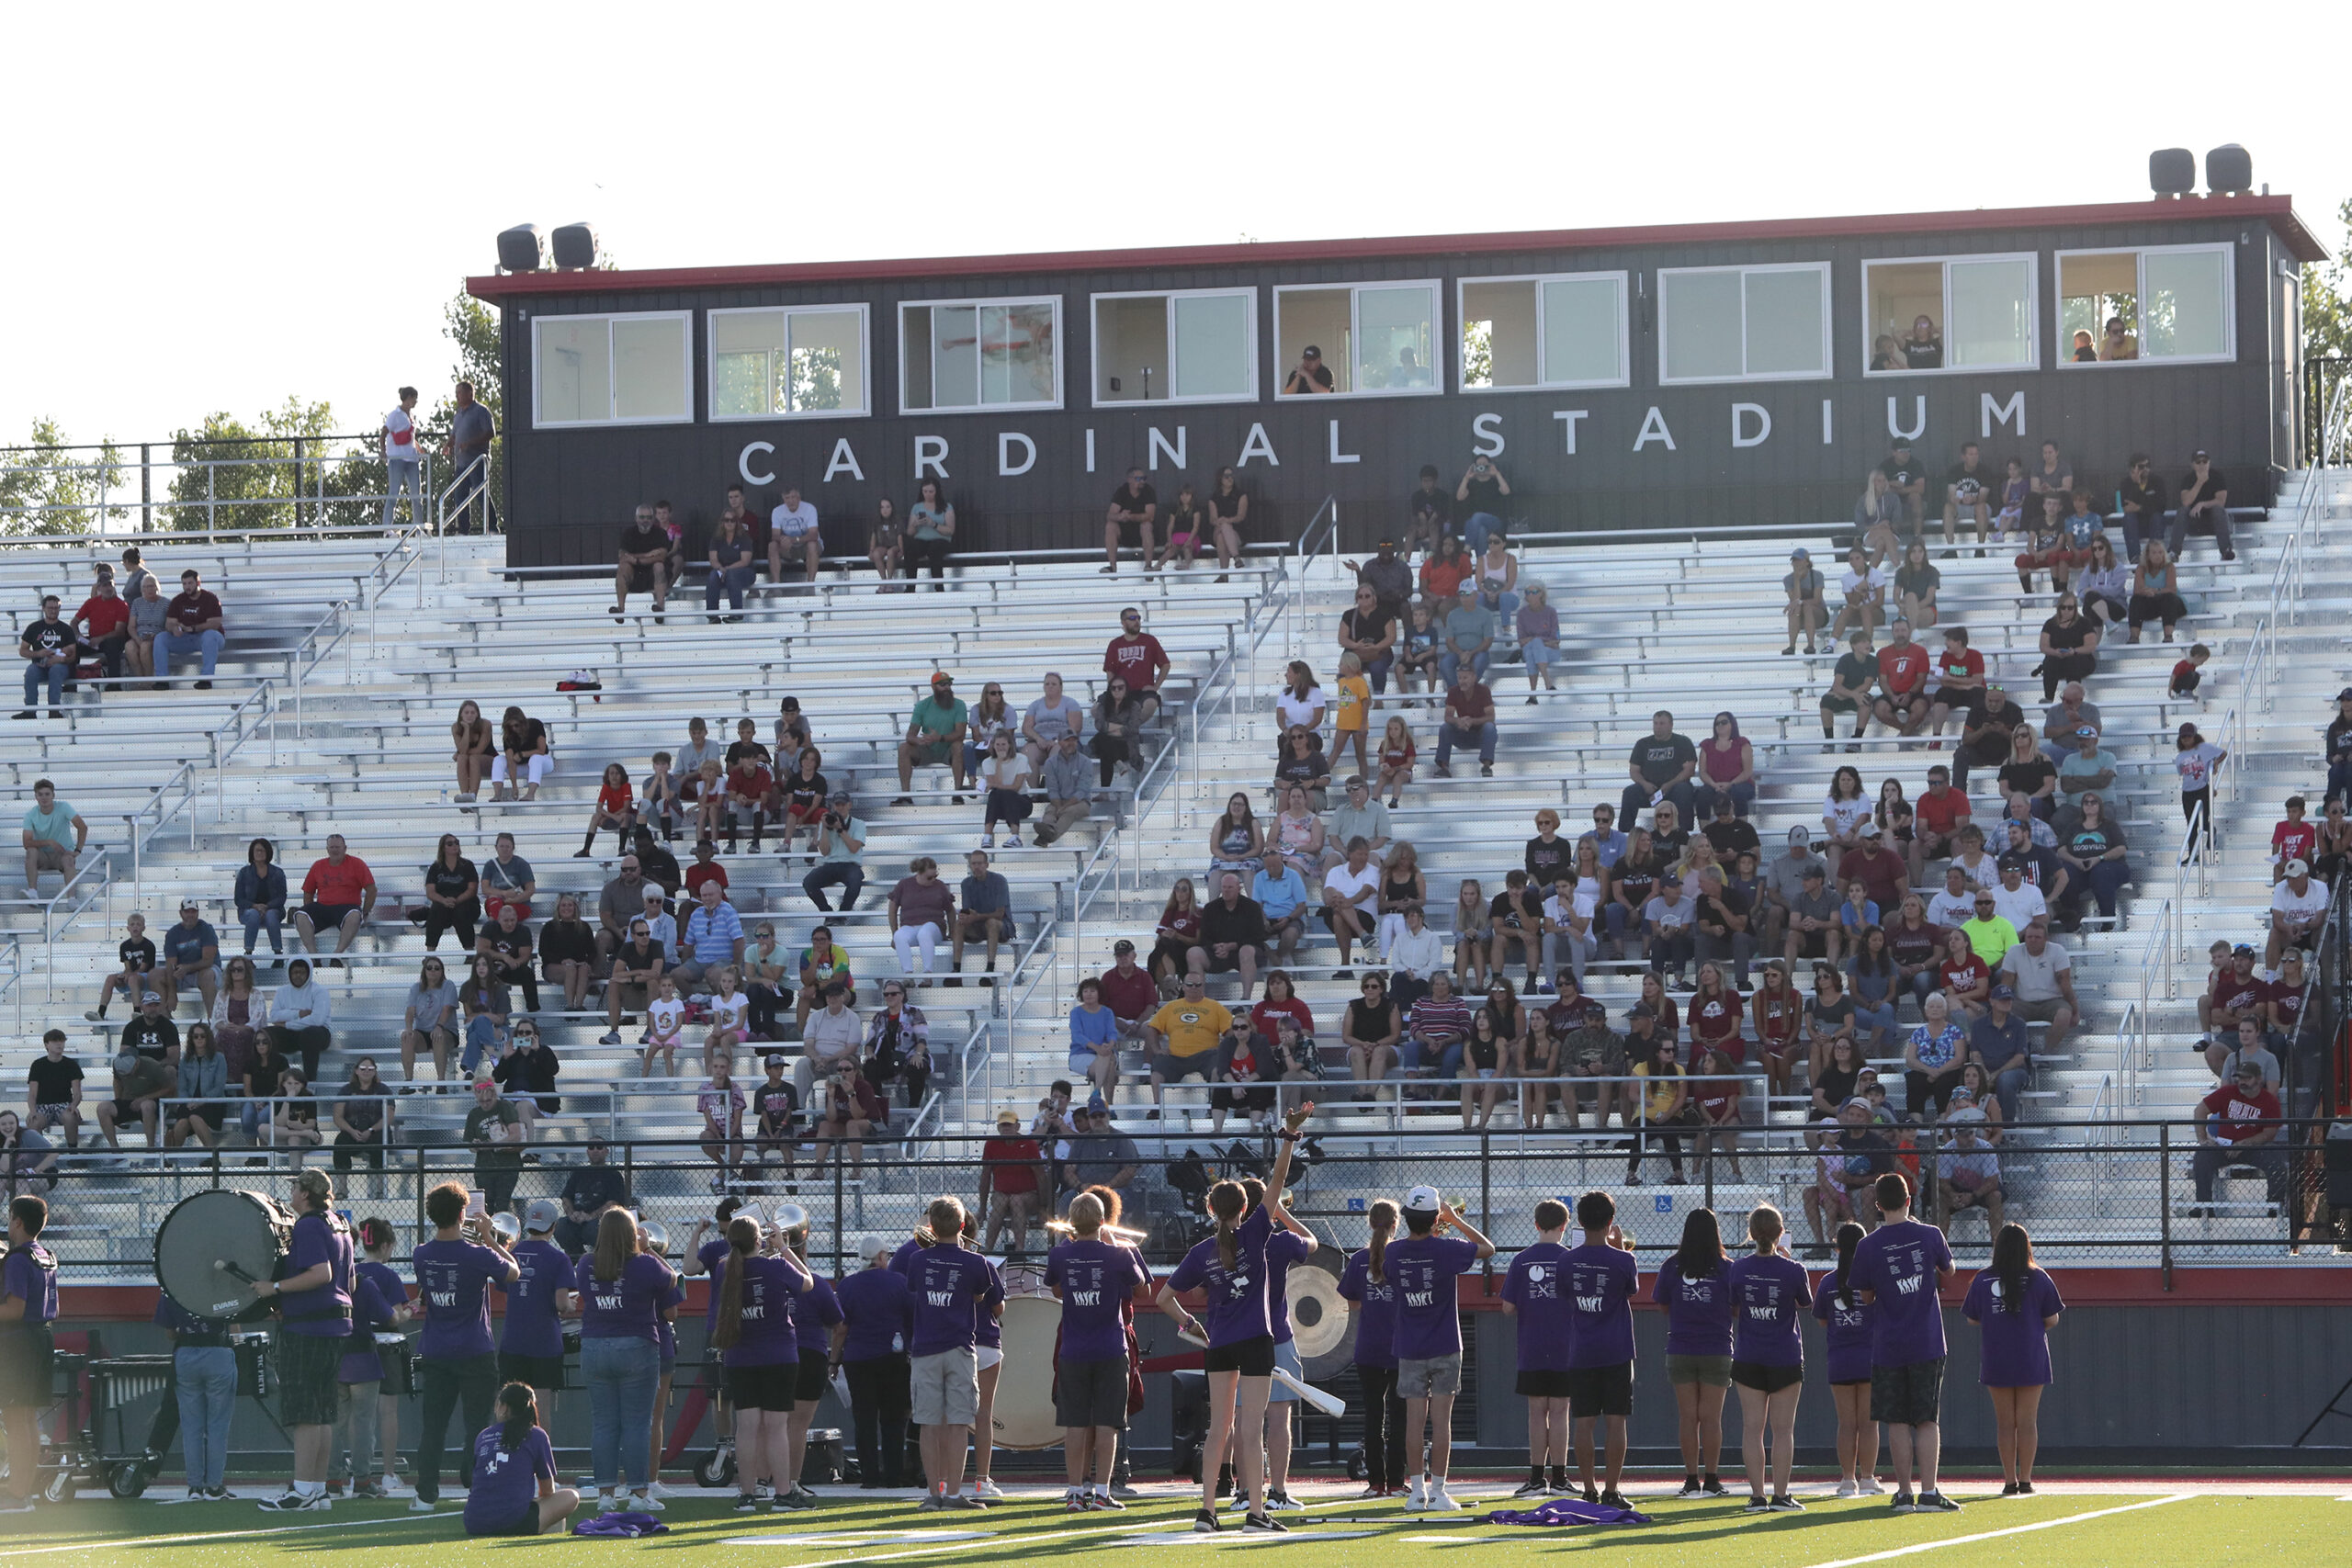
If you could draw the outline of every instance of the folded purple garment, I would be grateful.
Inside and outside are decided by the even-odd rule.
[[[1555,1527],[1616,1524],[1648,1524],[1652,1518],[1637,1511],[1566,1497],[1552,1499],[1534,1508],[1526,1510],[1499,1509],[1487,1514],[1487,1522],[1508,1525]]]
[[[578,1523],[571,1533],[576,1536],[615,1539],[631,1539],[668,1532],[668,1527],[651,1514],[642,1512],[622,1511],[597,1515]]]

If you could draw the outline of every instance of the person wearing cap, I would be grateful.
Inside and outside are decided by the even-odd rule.
[[[1805,869],[1816,866],[1826,880],[1826,863],[1813,851],[1810,829],[1801,825],[1788,829],[1785,850],[1762,864],[1760,885],[1760,902],[1752,913],[1751,924],[1762,953],[1781,953],[1792,911],[1798,897],[1804,892]]]
[[[1815,654],[1816,638],[1827,620],[1824,575],[1812,565],[1811,551],[1800,547],[1791,553],[1791,571],[1781,579],[1786,597],[1784,615],[1788,642],[1782,655],[1793,655],[1801,635],[1806,654]]]
[[[2274,886],[2271,897],[2266,968],[2276,970],[2284,953],[2290,947],[2314,947],[2332,897],[2328,885],[2311,876],[2309,862],[2297,858],[2287,863],[2285,878]]]
[[[2019,1117],[2019,1095],[2031,1080],[2032,1059],[2026,1019],[2016,1013],[2016,988],[2005,981],[1991,987],[1986,1014],[1970,1024],[1968,1060],[1980,1068],[1992,1087],[2005,1122],[2014,1124]]]
[[[986,1228],[978,1247],[984,1254],[995,1248],[1000,1233],[1012,1233],[1005,1256],[1013,1260],[1024,1253],[1030,1227],[1041,1220],[1040,1207],[1046,1188],[1046,1168],[1039,1142],[1023,1132],[1019,1112],[1008,1105],[996,1114],[994,1135],[983,1145],[976,1213],[986,1216]]]
[[[913,705],[907,731],[896,750],[900,795],[892,801],[893,806],[912,806],[911,779],[915,766],[950,765],[955,787],[954,803],[959,805],[969,785],[966,774],[964,748],[969,727],[969,708],[955,695],[952,675],[943,670],[932,675],[929,694]]]
[[[1385,602],[1378,585],[1367,570],[1379,563],[1375,560],[1360,569],[1352,608],[1340,614],[1336,637],[1341,652],[1356,654],[1371,693],[1385,693],[1400,631],[1401,601],[1395,607]],[[1402,563],[1394,562],[1393,553],[1385,558],[1401,570]],[[1409,596],[1409,574],[1405,579],[1406,596]]]
[[[1124,1192],[1131,1186],[1140,1168],[1141,1157],[1136,1142],[1115,1129],[1112,1110],[1102,1093],[1096,1091],[1076,1113],[1075,1127],[1061,1155],[1061,1179],[1065,1200],[1089,1189],[1105,1188]]]
[[[2268,985],[2256,970],[2256,952],[2250,944],[2239,943],[2233,948],[2224,941],[2216,941],[2212,951],[2213,967],[2207,990],[2198,998],[2198,1011],[2203,1037],[2198,1047],[2217,1077],[2236,1035],[2237,1023],[2244,1018],[2259,1017]]]
[[[559,1195],[562,1213],[552,1226],[552,1239],[568,1257],[575,1259],[594,1243],[598,1224],[605,1210],[629,1205],[629,1192],[625,1172],[609,1163],[609,1148],[602,1136],[591,1134],[584,1146],[585,1164],[573,1168]]]
[[[1973,441],[1962,445],[1961,460],[1944,476],[1944,559],[1957,558],[1960,518],[1964,513],[1973,516],[1979,556],[1991,534],[1991,496],[1997,481],[1982,462],[1980,446]]]
[[[2024,878],[2030,863],[2026,856],[2004,852],[1996,862],[2000,879],[1990,891],[1996,913],[2022,933],[2033,920],[2049,919],[2049,904],[2041,889]]]
[[[1159,1120],[1164,1086],[1197,1074],[1205,1083],[1215,1075],[1219,1047],[1235,1027],[1234,1015],[1219,1003],[1205,997],[1205,976],[1194,971],[1184,976],[1180,997],[1161,1006],[1145,1027],[1145,1044],[1154,1108],[1148,1118]]]
[[[800,884],[804,893],[818,909],[832,913],[836,907],[827,901],[825,889],[840,886],[843,890],[839,910],[844,913],[853,910],[866,878],[857,858],[867,842],[867,824],[854,815],[850,792],[837,788],[829,795],[824,814],[817,824],[813,845],[815,863]]]
[[[1362,563],[1346,563],[1357,578],[1359,588],[1372,588],[1377,599],[1374,614],[1385,614],[1392,626],[1399,626],[1413,592],[1413,574],[1408,563],[1397,556],[1397,543],[1394,538],[1384,537],[1375,542],[1374,558]],[[1351,630],[1360,640],[1371,628],[1369,622],[1359,622]],[[1433,489],[1436,475],[1432,469],[1427,479]],[[1429,513],[1434,530],[1437,513],[1434,509]],[[1437,536],[1432,530],[1429,542],[1433,546]],[[1375,690],[1385,689],[1375,677]],[[1442,505],[1442,494],[1435,504]]]
[[[1411,1483],[1408,1511],[1458,1511],[1461,1506],[1444,1492],[1450,1466],[1452,1410],[1462,1383],[1463,1347],[1456,1288],[1458,1278],[1494,1255],[1495,1246],[1430,1186],[1415,1186],[1406,1195],[1402,1214],[1407,1235],[1384,1247],[1382,1274],[1396,1289],[1395,1351],[1397,1358],[1397,1394],[1406,1402],[1405,1441],[1408,1452],[1420,1453],[1425,1427],[1429,1437],[1428,1461]]]
[[[1859,626],[1848,635],[1849,650],[1839,657],[1833,668],[1830,686],[1818,702],[1824,739],[1834,739],[1836,718],[1843,713],[1855,716],[1851,739],[1858,742],[1868,729],[1872,715],[1871,689],[1879,680],[1879,664],[1871,649],[1871,632],[1867,626]],[[1849,746],[1849,750],[1860,750],[1859,746]]]
[[[1971,770],[1978,768],[1999,768],[2018,754],[2013,736],[2022,728],[2031,741],[2033,731],[2023,711],[1998,682],[1988,682],[1983,694],[1983,705],[1962,716],[1961,738],[1956,745],[1952,776],[1954,787],[1965,795]]]
[[[462,1141],[475,1151],[475,1177],[485,1191],[489,1214],[511,1212],[514,1190],[520,1177],[523,1146],[527,1140],[527,1131],[517,1107],[499,1094],[497,1085],[486,1076],[472,1085],[472,1102],[466,1112]]]
[[[1916,735],[1926,727],[1933,709],[1926,689],[1930,662],[1926,649],[1912,640],[1910,622],[1899,615],[1890,624],[1890,643],[1876,653],[1880,694],[1871,708],[1879,723],[1903,736]]]
[[[2095,790],[2106,795],[2111,792],[2117,775],[2118,762],[2113,753],[2101,747],[2099,731],[2087,723],[2076,728],[2074,750],[2059,764],[2056,798],[2060,810],[2078,810],[2082,795]]]
[[[2336,710],[2324,729],[2324,747],[2328,770],[2323,800],[2352,800],[2352,686],[2346,686],[2335,696]]]
[[[2240,1166],[2258,1170],[2265,1179],[2267,1202],[2277,1206],[2284,1198],[2288,1170],[2288,1151],[2279,1144],[2282,1112],[2278,1097],[2265,1085],[2262,1067],[2256,1061],[2242,1061],[2231,1077],[2199,1100],[2196,1130],[2198,1143],[2191,1167],[2199,1213],[2212,1201],[2213,1179],[2223,1170]]]
[[[220,978],[220,942],[215,930],[201,918],[197,899],[182,898],[178,921],[164,930],[160,944],[162,963],[154,976],[154,988],[162,994],[169,1009],[175,1011],[182,984],[193,983],[198,990],[202,1016],[209,1017],[214,1010]]]
[[[1892,580],[1892,570],[1872,561],[1866,547],[1858,541],[1848,549],[1846,566],[1840,576],[1842,604],[1828,633],[1833,641],[1846,637],[1849,629],[1874,631],[1883,612],[1885,592]]]
[[[525,1382],[535,1389],[542,1422],[551,1422],[563,1380],[563,1318],[573,1311],[574,1272],[571,1258],[551,1238],[560,1218],[556,1202],[541,1197],[526,1204],[523,1236],[509,1255],[516,1273],[499,1287],[506,1301],[498,1357],[500,1382]]]
[[[1478,678],[1479,671],[1473,661],[1464,660],[1453,666],[1445,691],[1443,722],[1440,725],[1438,754],[1433,771],[1437,777],[1451,778],[1450,761],[1453,749],[1477,747],[1482,776],[1492,776],[1498,739],[1495,702],[1490,689]]]
[[[1800,888],[1794,897],[1788,898],[1781,925],[1783,931],[1781,955],[1784,963],[1792,966],[1801,960],[1824,960],[1835,965],[1843,951],[1842,923],[1838,911],[1838,897],[1828,889],[1826,867],[1818,858],[1809,858],[1796,867]]]
[[[1693,957],[1700,905],[1693,887],[1687,887],[1681,875],[1669,871],[1658,878],[1656,891],[1644,906],[1642,915],[1647,933],[1648,963],[1651,973],[1672,976],[1672,983],[1679,987]]]
[[[2184,553],[2188,536],[2193,530],[2211,532],[2222,561],[2235,560],[2228,506],[2228,482],[2222,471],[2212,465],[2208,452],[2199,448],[2193,455],[2189,470],[2181,480],[2178,504],[2166,532],[2166,546],[2177,558]]]
[[[1157,638],[1143,631],[1141,611],[1131,604],[1120,612],[1121,632],[1107,642],[1102,669],[1106,679],[1116,677],[1125,681],[1126,691],[1137,708],[1136,726],[1148,724],[1160,707],[1159,689],[1173,667],[1170,656]]]
[[[1891,440],[1889,456],[1874,470],[1885,479],[1890,494],[1895,499],[1902,522],[1912,536],[1918,537],[1924,525],[1924,496],[1927,481],[1925,466],[1915,458],[1910,439],[1897,435]],[[1914,322],[1913,334],[1901,342],[1910,369],[1936,368],[1941,366],[1942,348],[1930,321],[1923,315]]]
[[[1973,1106],[1956,1107],[1943,1118],[1943,1124],[1953,1141],[1937,1157],[1936,1174],[1939,1206],[1937,1224],[1949,1232],[1957,1224],[1960,1213],[1973,1206],[1986,1216],[1988,1235],[1997,1235],[2003,1226],[2005,1200],[1998,1155],[1985,1138],[1988,1121],[1985,1111]]]
[[[1883,910],[1896,909],[1909,888],[1908,868],[1902,854],[1885,846],[1888,834],[1872,820],[1866,820],[1857,831],[1857,845],[1840,856],[1837,873],[1841,883],[1864,882],[1871,899]]]

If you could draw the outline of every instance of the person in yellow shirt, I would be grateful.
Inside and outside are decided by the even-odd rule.
[[[1360,657],[1353,651],[1343,652],[1339,662],[1331,758],[1335,764],[1351,738],[1356,750],[1358,772],[1368,774],[1372,772],[1367,757],[1367,735],[1369,716],[1370,684],[1363,673]]]
[[[2008,948],[2018,945],[2021,939],[2012,922],[1996,913],[1994,899],[1990,891],[1980,889],[1974,897],[1974,917],[1961,922],[1960,929],[1966,936],[1974,953],[1993,970],[1997,971]]]
[[[1235,1025],[1234,1015],[1220,1003],[1204,998],[1205,976],[1195,971],[1185,976],[1181,998],[1164,1004],[1144,1027],[1154,1108],[1148,1119],[1159,1119],[1163,1085],[1195,1074],[1207,1082],[1216,1070],[1216,1053]]]

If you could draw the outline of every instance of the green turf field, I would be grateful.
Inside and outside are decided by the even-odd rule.
[[[1188,1536],[1191,1502],[1138,1502],[1122,1515],[1066,1515],[1057,1500],[1010,1503],[981,1516],[918,1514],[908,1502],[842,1501],[808,1513],[742,1516],[700,1498],[672,1501],[668,1534],[633,1542],[570,1539],[468,1540],[452,1506],[434,1517],[412,1516],[401,1504],[338,1504],[332,1514],[275,1521],[240,1504],[173,1506],[89,1500],[0,1521],[0,1562],[139,1562],[151,1568],[336,1562],[377,1568],[481,1561],[563,1568],[651,1552],[660,1563],[689,1551],[699,1562],[767,1568],[845,1568],[849,1563],[1012,1563],[1097,1560],[1102,1552],[1136,1552],[1168,1568],[1185,1568],[1232,1551],[1275,1551],[1304,1568],[1438,1562],[1464,1552],[1477,1562],[1602,1552],[1641,1568],[1824,1568],[1918,1557],[1939,1568],[2264,1564],[2266,1568],[2340,1568],[2352,1546],[2352,1504],[2329,1495],[2178,1495],[2160,1488],[2003,1500],[1961,1484],[1951,1494],[1971,1506],[1959,1515],[1890,1517],[1883,1499],[1812,1501],[1803,1515],[1745,1517],[1738,1499],[1635,1501],[1657,1520],[1646,1529],[1520,1530],[1479,1523],[1492,1488],[1465,1489],[1482,1501],[1459,1515],[1406,1515],[1392,1506],[1330,1502],[1286,1517],[1295,1533],[1280,1539]]]

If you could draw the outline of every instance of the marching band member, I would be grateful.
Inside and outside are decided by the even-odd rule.
[[[663,1512],[664,1505],[650,1493],[650,1464],[647,1446],[659,1373],[659,1324],[662,1303],[674,1286],[675,1277],[663,1261],[642,1251],[639,1226],[628,1211],[608,1208],[599,1221],[595,1247],[578,1264],[573,1286],[581,1296],[583,1375],[591,1404],[592,1467],[602,1512],[623,1506],[616,1492],[624,1476],[631,1492],[626,1506],[639,1511]]]
[[[499,1387],[498,1364],[489,1320],[489,1285],[514,1283],[519,1269],[485,1225],[470,1232],[467,1224],[468,1189],[453,1181],[434,1188],[425,1196],[426,1219],[436,1228],[434,1239],[416,1247],[412,1258],[425,1322],[419,1347],[423,1366],[423,1424],[416,1451],[416,1495],[410,1510],[431,1513],[436,1505],[447,1429],[451,1415],[462,1404],[468,1431],[489,1427]],[[461,1483],[470,1486],[471,1447],[460,1452]]]
[[[1630,1303],[1638,1287],[1638,1269],[1630,1247],[1615,1222],[1616,1207],[1611,1195],[1595,1190],[1578,1199],[1576,1219],[1583,1234],[1583,1244],[1570,1251],[1563,1265],[1573,1308],[1569,1388],[1574,1439],[1586,1501],[1625,1509],[1619,1487],[1626,1450],[1626,1425],[1631,1410],[1634,1352]],[[1597,1419],[1604,1427],[1605,1486],[1596,1486],[1592,1431]]]
[[[792,1509],[806,1506],[791,1497],[788,1417],[795,1405],[799,1363],[795,1300],[813,1283],[812,1277],[791,1251],[763,1252],[761,1226],[753,1218],[739,1213],[728,1222],[725,1239],[728,1250],[713,1296],[717,1308],[712,1340],[722,1355],[735,1424],[739,1512],[751,1512],[760,1505],[754,1483],[763,1474],[776,1481],[771,1509]]]
[[[1430,1428],[1428,1455],[1419,1475],[1409,1483],[1408,1511],[1458,1511],[1461,1505],[1444,1491],[1451,1454],[1451,1409],[1460,1389],[1463,1348],[1457,1298],[1457,1277],[1493,1255],[1496,1247],[1430,1187],[1417,1186],[1408,1192],[1402,1213],[1408,1236],[1386,1248],[1385,1269],[1394,1280],[1398,1300],[1395,1342],[1399,1388],[1407,1407],[1405,1429],[1408,1458],[1419,1454],[1425,1420]],[[1443,1236],[1440,1229],[1459,1229],[1462,1238]]]
[[[1105,1208],[1100,1198],[1084,1190],[1072,1199],[1068,1210],[1071,1237],[1049,1249],[1045,1283],[1062,1306],[1056,1388],[1057,1415],[1064,1429],[1067,1472],[1066,1512],[1122,1508],[1106,1483],[1120,1436],[1126,1427],[1129,1368],[1125,1310],[1137,1285],[1149,1285],[1150,1274],[1135,1251],[1101,1237]],[[1105,1480],[1090,1486],[1089,1467],[1096,1468]]]
[[[707,1401],[718,1445],[726,1448],[733,1443],[731,1407],[727,1393],[723,1360],[711,1338],[716,1330],[718,1303],[717,1286],[729,1248],[725,1233],[734,1214],[742,1207],[742,1199],[730,1195],[721,1199],[716,1208],[717,1236],[707,1242],[702,1238],[714,1228],[714,1220],[698,1220],[686,1241],[684,1276],[709,1275],[713,1285],[707,1298],[705,1352],[701,1391]],[[686,1416],[697,1415],[691,1398],[686,1406]]]
[[[648,1426],[649,1461],[647,1495],[658,1498],[667,1495],[658,1478],[666,1454],[663,1427],[672,1392],[677,1352],[674,1321],[676,1309],[685,1299],[679,1275],[673,1269],[667,1286],[660,1295],[656,1308],[657,1383]],[[639,1248],[668,1265],[662,1247],[658,1247],[649,1224],[639,1222]]]
[[[977,1313],[974,1330],[978,1395],[973,1447],[976,1477],[972,1495],[985,1505],[1004,1501],[1004,1495],[992,1480],[993,1439],[993,1408],[1002,1368],[1001,1304],[995,1310]],[[979,1251],[980,1216],[977,1210],[966,1213],[961,1231],[961,1244],[968,1250]]]
[[[1354,1359],[1364,1403],[1367,1486],[1358,1500],[1385,1498],[1404,1490],[1404,1404],[1397,1392],[1397,1370],[1395,1339],[1396,1292],[1385,1269],[1385,1253],[1398,1224],[1399,1211],[1395,1201],[1382,1198],[1369,1207],[1370,1244],[1351,1256],[1338,1287],[1340,1297],[1358,1303]]]
[[[928,1484],[924,1510],[985,1507],[982,1498],[961,1491],[966,1452],[980,1407],[978,1324],[982,1318],[993,1323],[1004,1299],[1003,1286],[991,1261],[961,1243],[967,1217],[958,1199],[942,1195],[929,1205],[926,1228],[902,1254],[914,1312],[910,1363],[913,1418],[922,1427],[922,1453]]]
[[[256,1506],[265,1512],[324,1511],[332,1507],[324,1485],[338,1398],[336,1377],[351,1325],[354,1258],[348,1225],[334,1211],[334,1184],[324,1170],[300,1170],[292,1180],[290,1198],[295,1218],[283,1279],[253,1281],[251,1293],[277,1303],[281,1317],[277,1348],[281,1399],[279,1418],[293,1430],[293,1478],[287,1491]]]
[[[1268,1251],[1269,1316],[1274,1340],[1277,1365],[1303,1382],[1306,1371],[1295,1347],[1287,1301],[1287,1279],[1290,1267],[1309,1258],[1319,1244],[1312,1235],[1282,1231],[1270,1237]],[[1271,1384],[1264,1425],[1268,1511],[1298,1511],[1303,1506],[1289,1497],[1286,1489],[1294,1437],[1294,1422],[1300,1397],[1289,1384],[1277,1381]],[[1253,1208],[1263,1201],[1263,1184],[1247,1177],[1242,1181],[1246,1201]],[[1220,1488],[1231,1472],[1230,1449],[1220,1473]],[[1238,1507],[1243,1500],[1237,1495],[1229,1506]]]
[[[842,1312],[831,1284],[808,1269],[806,1261],[808,1234],[806,1224],[780,1233],[782,1244],[777,1249],[797,1258],[810,1278],[794,1306],[798,1360],[793,1406],[786,1412],[787,1469],[775,1475],[776,1499],[786,1507],[814,1508],[820,1499],[802,1480],[808,1430],[828,1387],[834,1327],[842,1322]]]
[[[558,1485],[554,1454],[530,1385],[511,1381],[499,1393],[494,1404],[498,1421],[478,1434],[471,1450],[473,1478],[464,1509],[464,1525],[468,1536],[526,1536],[546,1533],[576,1511],[581,1500],[578,1491]]]
[[[545,1198],[532,1200],[526,1209],[525,1236],[509,1254],[518,1273],[512,1282],[499,1284],[507,1303],[499,1355],[499,1376],[503,1383],[523,1383],[532,1389],[534,1415],[542,1426],[552,1422],[563,1378],[564,1337],[561,1318],[574,1311],[573,1264],[550,1237],[559,1217],[558,1205]]]
[[[1531,1465],[1530,1477],[1513,1494],[1521,1497],[1567,1493],[1566,1464],[1569,1443],[1568,1352],[1570,1325],[1563,1285],[1563,1265],[1569,1253],[1562,1242],[1570,1215],[1564,1202],[1548,1198],[1536,1204],[1533,1218],[1539,1239],[1515,1255],[1501,1291],[1504,1311],[1514,1315],[1517,1341],[1516,1392],[1526,1400]]]
[[[1755,1251],[1730,1263],[1727,1276],[1736,1310],[1732,1380],[1738,1388],[1743,1417],[1743,1450],[1750,1492],[1747,1512],[1803,1511],[1789,1491],[1794,1443],[1794,1420],[1804,1381],[1803,1320],[1812,1298],[1806,1271],[1782,1248],[1783,1219],[1776,1208],[1760,1203],[1750,1212],[1747,1227]],[[1770,1497],[1765,1495],[1767,1421],[1773,1431]]]
[[[34,1508],[32,1498],[40,1486],[41,1443],[37,1417],[49,1400],[52,1375],[53,1339],[51,1325],[58,1311],[56,1257],[37,1240],[47,1223],[47,1205],[40,1197],[21,1196],[10,1201],[7,1224],[8,1254],[0,1263],[0,1424],[5,1424],[10,1490],[0,1494],[0,1513],[30,1513]]]
[[[382,1397],[390,1371],[375,1339],[379,1331],[392,1331],[411,1318],[407,1287],[388,1261],[398,1235],[390,1222],[372,1216],[356,1228],[364,1257],[354,1268],[352,1333],[339,1364],[337,1418],[331,1452],[331,1472],[347,1468],[353,1498],[376,1500],[390,1496],[399,1427],[398,1404]],[[229,1372],[233,1396],[233,1357]],[[405,1342],[394,1354],[405,1358]]]
[[[867,1267],[845,1278],[834,1292],[843,1322],[833,1330],[831,1355],[849,1386],[862,1489],[897,1488],[901,1483],[910,1397],[907,1354],[910,1303],[907,1279],[890,1267],[892,1247],[886,1241],[872,1247]]]

